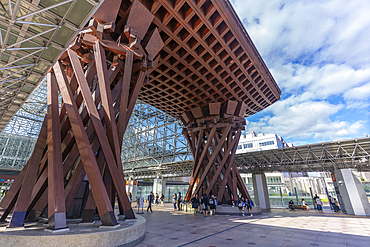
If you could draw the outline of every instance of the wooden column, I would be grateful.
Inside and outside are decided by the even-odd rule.
[[[32,189],[34,184],[36,180],[38,168],[46,143],[47,126],[45,118],[38,139],[36,143],[34,151],[28,163],[25,168],[24,175],[21,173],[17,179],[24,177],[21,186],[17,183],[14,183],[7,195],[10,191],[9,198],[13,195],[17,188],[20,189],[18,196],[18,199],[15,205],[14,211],[10,222],[8,227],[12,227],[23,226],[23,222],[25,218],[27,209],[30,202]],[[15,198],[17,197],[13,196],[13,201]],[[8,201],[4,201],[5,204]]]
[[[211,192],[216,195],[219,203],[226,202],[230,204],[232,203],[229,191],[234,199],[238,198],[237,190],[244,196],[250,198],[244,184],[238,181],[240,176],[234,163],[234,158],[240,136],[245,124],[244,114],[245,104],[232,101],[228,101],[222,104],[220,103],[212,103],[202,108],[195,108],[188,112],[184,112],[180,118],[185,126],[183,131],[194,156],[194,163],[192,175],[189,188],[184,200],[188,201],[196,194],[205,193],[209,196]],[[195,180],[198,185],[194,191]]]
[[[120,34],[126,37],[115,42],[110,34],[113,32],[117,9],[105,15],[97,14],[99,18],[91,20],[88,25],[77,37],[56,63],[48,74],[48,111],[32,156],[0,204],[0,221],[4,221],[9,213],[13,210],[10,227],[22,226],[25,219],[36,222],[43,211],[48,208],[49,229],[54,230],[66,228],[66,214],[73,204],[74,198],[87,174],[90,190],[83,204],[84,209],[84,222],[92,220],[93,213],[97,210],[103,225],[114,226],[118,224],[113,210],[117,196],[121,211],[127,219],[136,219],[126,192],[121,157],[122,140],[135,104],[144,81],[148,79],[149,69],[153,70],[153,60],[164,46],[157,29],[148,30],[154,17],[139,1],[134,1],[133,6],[127,13],[129,18],[121,18],[120,25],[127,25]],[[62,98],[62,103],[59,112],[58,87]],[[144,15],[147,21],[141,20]]]
[[[61,139],[59,115],[58,90],[54,73],[50,72],[47,75],[47,88],[48,92],[47,96],[48,112],[47,118],[48,134],[48,220],[49,228],[53,230],[66,228],[66,215],[64,193],[64,184],[63,177],[62,156]]]

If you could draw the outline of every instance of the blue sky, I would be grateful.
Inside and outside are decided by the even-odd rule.
[[[320,0],[258,0],[231,0],[234,7],[246,29],[282,91],[281,100],[257,114],[247,118],[248,130],[253,130],[259,133],[275,133],[283,137],[287,141],[299,145],[344,139],[357,138],[370,134],[370,23],[370,0],[336,0],[332,1]]]

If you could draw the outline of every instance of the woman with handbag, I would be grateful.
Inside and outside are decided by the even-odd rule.
[[[203,211],[203,215],[205,219],[210,219],[207,217],[208,209],[209,201],[207,195],[208,194],[204,194],[201,200],[202,209]]]
[[[209,202],[210,209],[211,211],[211,215],[215,215],[216,205],[217,207],[216,197],[213,195],[211,195]]]

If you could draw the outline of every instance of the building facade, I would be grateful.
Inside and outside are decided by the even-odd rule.
[[[258,134],[254,131],[250,131],[243,134],[240,139],[239,142],[236,153],[243,153],[250,152],[267,150],[280,148],[291,147],[293,146],[293,144],[285,142],[285,141],[282,137],[277,135],[273,133],[266,134],[262,133]]]
[[[335,191],[331,180],[330,173],[324,172],[313,173],[301,172],[297,173],[283,172],[268,172],[265,173],[271,205],[273,207],[285,207],[290,199],[297,200],[296,198],[306,198],[306,200],[310,199],[312,194],[318,194],[323,199],[327,197],[326,189],[330,195],[334,195]],[[282,137],[272,133],[264,134],[266,133],[257,133],[253,131],[250,131],[243,134],[240,139],[236,153],[243,153],[276,149],[295,146],[293,144],[285,141]],[[246,173],[244,174],[240,174],[252,198],[254,197],[254,193],[252,181],[252,173]]]

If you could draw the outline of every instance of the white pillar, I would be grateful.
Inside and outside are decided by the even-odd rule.
[[[367,198],[365,191],[359,177],[352,172],[351,169],[339,169],[335,171],[335,175],[336,181],[339,187],[339,188],[347,214],[355,215],[370,216],[370,205]]]
[[[135,180],[130,181],[132,182],[132,187],[131,185],[132,190],[130,191],[132,194],[132,201],[135,202],[137,198],[136,199],[137,193],[138,182],[139,181]]]
[[[132,181],[130,177],[127,181],[126,179],[126,192],[128,193],[132,193]]]
[[[261,209],[267,209],[267,210],[271,209],[269,198],[267,183],[266,179],[265,174],[261,173],[262,174],[257,174],[253,173],[252,175],[253,189],[254,191],[255,205],[261,207]]]
[[[154,194],[158,193],[159,197],[160,198],[163,192],[163,194],[165,194],[166,186],[166,180],[164,179],[154,179],[153,184],[153,194],[156,195]]]
[[[137,189],[137,185],[138,181],[136,180],[132,180],[131,178],[128,180],[126,180],[126,192],[128,193],[132,193],[132,201],[134,202],[136,201]]]

